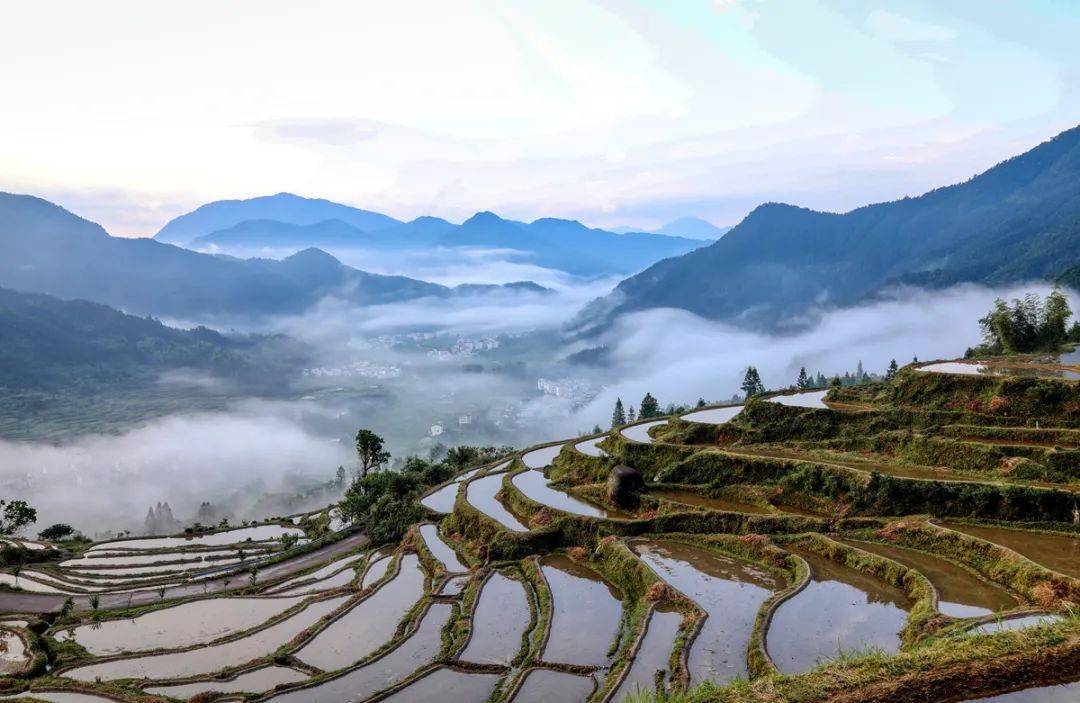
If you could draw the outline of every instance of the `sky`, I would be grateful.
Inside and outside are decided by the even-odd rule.
[[[757,204],[774,199],[835,212],[960,181],[1077,123],[1080,5],[1069,0],[969,1],[678,0],[669,3],[620,0],[324,2],[165,0],[56,1],[6,4],[0,30],[0,189],[44,196],[125,236],[151,235],[169,219],[207,201],[287,191],[344,202],[406,219],[428,213],[459,221],[482,209],[518,219],[566,216],[597,226],[655,227],[684,215],[732,226]]]

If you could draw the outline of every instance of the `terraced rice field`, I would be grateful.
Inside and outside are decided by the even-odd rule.
[[[904,369],[892,383],[753,398],[745,406],[685,411],[656,440],[646,434],[662,417],[588,440],[568,440],[526,450],[499,466],[465,470],[445,486],[413,497],[435,519],[411,525],[402,541],[368,546],[362,537],[320,532],[334,505],[315,513],[320,518],[252,526],[195,537],[113,540],[29,566],[17,576],[19,590],[1,591],[0,670],[21,670],[36,656],[49,661],[30,679],[10,679],[9,696],[30,685],[35,699],[142,703],[148,695],[181,699],[223,693],[225,700],[340,703],[341,701],[528,703],[532,701],[614,702],[638,692],[647,699],[658,686],[675,703],[696,685],[716,686],[693,700],[725,700],[739,703],[1064,703],[1079,700],[1080,620],[1070,610],[1080,601],[1080,533],[1073,522],[1080,477],[1074,479],[1062,441],[1080,435],[1074,408],[1080,403],[1071,381],[1024,374],[968,373],[971,364]],[[617,506],[608,499],[608,473],[618,464],[637,471],[648,488]],[[279,554],[286,533],[317,541],[295,553]],[[16,587],[16,574],[0,572],[3,585]]]

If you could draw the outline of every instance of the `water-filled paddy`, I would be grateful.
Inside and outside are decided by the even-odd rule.
[[[0,675],[15,673],[19,671],[30,662],[30,654],[22,637],[15,632],[8,630],[0,630]]]
[[[828,407],[824,401],[824,398],[828,391],[827,390],[818,390],[808,391],[792,394],[775,396],[767,398],[768,401],[791,407],[798,407],[820,409],[827,409]]]
[[[352,555],[333,561],[313,572],[303,574],[287,580],[269,590],[268,593],[274,593],[287,590],[295,586],[312,580],[319,581],[337,573],[340,570],[348,566],[353,566],[365,558],[363,555]]]
[[[270,698],[277,703],[337,703],[362,700],[372,694],[404,679],[436,657],[441,645],[441,634],[452,613],[450,604],[436,603],[430,606],[416,631],[395,648],[372,662],[315,686],[283,693]]]
[[[903,592],[876,579],[806,551],[793,550],[809,562],[812,574],[810,583],[800,592],[780,605],[776,611],[767,634],[767,648],[774,662],[782,673],[798,673],[813,667],[819,660],[833,657],[842,651],[852,651],[872,647],[892,654],[899,650],[900,632],[905,625],[910,604]]]
[[[450,701],[457,703],[482,703],[488,699],[500,679],[500,675],[490,674],[467,673],[445,668],[440,668],[382,700],[386,703],[446,703]]]
[[[663,540],[634,542],[633,549],[663,580],[698,604],[708,615],[690,648],[688,663],[691,680],[694,684],[709,679],[722,682],[746,674],[746,649],[757,613],[762,603],[781,585],[775,577],[756,566],[729,558],[701,548]]]
[[[572,703],[585,701],[595,688],[595,681],[590,677],[545,669],[534,669],[527,674],[521,686],[513,698],[513,703],[547,703],[555,700],[561,703]]]
[[[978,617],[1016,607],[1019,602],[1003,588],[979,578],[971,572],[944,559],[919,551],[878,543],[847,541],[853,546],[896,561],[923,574],[937,588],[939,596],[939,611],[943,614],[958,618]]]
[[[608,652],[618,631],[622,612],[621,596],[616,590],[601,579],[595,572],[559,554],[542,559],[542,572],[551,590],[553,605],[550,632],[542,657],[546,662],[604,666],[608,663]]]
[[[981,634],[990,634],[999,632],[1019,630],[1031,627],[1052,624],[1061,620],[1061,616],[1054,614],[1043,614],[1039,613],[1010,618],[999,619],[971,628],[969,632]]]
[[[83,681],[110,680],[125,678],[172,679],[206,675],[223,669],[242,665],[269,654],[348,601],[348,596],[341,596],[311,604],[301,611],[276,624],[230,642],[185,651],[115,660],[82,666],[63,672],[63,676]]]
[[[302,681],[308,678],[306,674],[288,667],[273,665],[244,673],[232,679],[202,681],[168,686],[148,687],[145,692],[156,695],[164,695],[181,699],[188,699],[194,696],[211,691],[223,693],[233,693],[242,692],[257,693],[271,690],[277,685]]]
[[[425,577],[416,554],[407,554],[402,559],[399,573],[367,598],[354,606],[350,610],[330,624],[296,652],[295,656],[304,663],[326,670],[334,670],[361,660],[392,639],[399,623],[416,602],[423,596]]]
[[[460,485],[460,481],[454,481],[446,485],[423,497],[420,501],[421,504],[435,512],[447,514],[452,512],[454,504]]]
[[[757,514],[771,514],[772,512],[768,507],[739,501],[708,496],[691,490],[669,489],[659,490],[653,489],[648,492],[651,496],[690,506],[705,508],[711,510]]]
[[[93,694],[73,691],[34,691],[14,696],[6,696],[0,697],[0,699],[19,698],[31,698],[37,700],[46,701],[50,703],[116,703],[116,699],[106,697]]]
[[[662,607],[655,609],[649,620],[646,633],[632,662],[629,669],[620,684],[612,700],[621,701],[631,693],[654,690],[654,673],[659,670],[669,670],[670,658],[683,616],[675,610]]]
[[[439,536],[437,526],[429,522],[420,526],[420,533],[427,547],[432,554],[443,566],[448,572],[455,573],[468,571],[468,567],[460,560],[454,550]]]
[[[1080,536],[1074,537],[1068,535],[1028,531],[992,526],[960,524],[947,521],[939,521],[942,526],[1006,547],[1043,566],[1075,578],[1080,578]]]
[[[666,424],[668,420],[656,420],[623,428],[620,432],[626,438],[641,443],[652,443],[652,437],[648,434],[648,430],[654,427]]]
[[[923,366],[918,368],[919,371],[938,373],[958,374],[965,375],[978,375],[986,372],[986,365],[979,363],[951,362],[941,362]]]
[[[509,664],[517,654],[522,644],[522,634],[528,626],[530,618],[528,595],[522,583],[495,571],[484,585],[475,609],[470,640],[459,658],[464,661],[486,664]]]
[[[527,453],[522,456],[522,461],[526,467],[533,469],[541,469],[549,466],[562,449],[563,444],[557,444],[538,449]]]
[[[1074,703],[1080,699],[1080,681],[1073,682],[1064,684],[1025,689],[1002,694],[974,699],[964,699],[965,703]]]
[[[121,552],[112,552],[99,555],[93,552],[83,557],[62,561],[57,565],[63,568],[88,569],[105,566],[132,566],[156,564],[167,562],[192,562],[212,560],[237,556],[237,550],[214,550],[212,551],[160,553],[125,555]],[[250,554],[262,554],[265,550],[255,550],[250,548],[244,552]]]
[[[69,573],[76,573],[80,576],[87,577],[94,575],[104,577],[150,574],[161,575],[169,575],[229,565],[239,564],[242,560],[238,558],[225,558],[212,561],[194,561],[172,564],[139,566],[133,567],[106,567],[95,569],[88,568],[70,571]],[[260,555],[245,556],[244,561],[250,561],[253,556],[262,556]]]
[[[275,524],[269,524],[189,537],[162,537],[120,540],[93,545],[88,551],[125,549],[136,550],[163,549],[192,546],[223,546],[242,543],[249,541],[256,542],[280,539],[284,534],[293,534],[299,537],[305,536],[303,530],[297,528],[285,527]]]
[[[347,586],[355,580],[356,576],[356,572],[351,568],[346,567],[331,576],[310,583],[297,585],[287,589],[276,591],[274,595],[307,595],[342,587]]]
[[[711,424],[723,424],[729,422],[742,411],[742,405],[701,410],[690,412],[681,416],[681,419],[692,422]]]
[[[493,474],[471,481],[466,487],[466,500],[474,507],[498,522],[508,530],[520,532],[527,531],[528,527],[515,517],[496,496],[502,488],[504,474]]]
[[[132,618],[100,621],[56,633],[56,639],[63,641],[72,638],[92,654],[99,656],[156,649],[176,649],[210,642],[225,636],[255,627],[265,622],[302,602],[302,598],[209,598],[151,612]]]
[[[615,517],[614,511],[608,511],[571,495],[564,491],[551,487],[543,473],[538,470],[529,470],[519,474],[512,479],[512,483],[527,497],[539,503],[568,513],[590,517]]]
[[[12,574],[4,572],[0,572],[0,584],[5,584],[12,587],[17,587],[29,592],[61,594],[70,592],[50,585],[29,579],[22,575],[17,578]]]
[[[576,450],[587,455],[597,457],[603,457],[609,455],[604,450],[596,445],[608,438],[606,435],[602,436],[582,441],[574,445]]]
[[[389,567],[392,562],[391,556],[389,554],[379,557],[372,557],[372,560],[365,571],[361,583],[361,588],[368,588],[377,582],[385,576]]]

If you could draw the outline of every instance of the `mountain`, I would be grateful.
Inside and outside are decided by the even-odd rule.
[[[209,204],[168,224],[156,238],[179,241],[195,249],[239,253],[261,248],[294,249],[317,247],[332,251],[350,248],[392,250],[469,247],[499,250],[512,260],[560,270],[583,276],[626,274],[638,271],[663,258],[684,253],[702,244],[700,240],[640,232],[620,235],[605,230],[589,228],[576,221],[546,218],[527,223],[504,219],[490,212],[479,212],[459,226],[436,217],[421,217],[409,222],[396,222],[378,227],[365,226],[339,216],[311,222],[295,222],[263,217],[231,221],[225,226],[185,239],[178,233],[193,231],[191,222],[196,221],[204,228],[210,220],[198,214],[208,209],[217,212],[227,203],[250,203],[277,198],[293,199],[297,196],[280,195],[249,201],[225,201]],[[305,201],[351,210],[325,201]],[[231,206],[230,215],[239,212],[239,206]]]
[[[658,234],[687,237],[695,239],[712,240],[718,239],[732,229],[731,227],[718,227],[707,221],[696,217],[683,217],[668,223],[657,229],[652,231]]]
[[[128,382],[152,372],[180,367],[230,375],[254,371],[253,358],[265,351],[264,346],[286,345],[284,338],[264,337],[228,337],[203,327],[187,330],[171,328],[154,319],[128,315],[103,305],[80,300],[65,301],[51,296],[25,293],[0,288],[0,388],[9,390],[70,390],[73,384],[83,388],[103,384],[113,385]],[[267,373],[266,358],[259,358],[259,375]]]
[[[591,305],[582,320],[587,325],[623,312],[660,307],[682,308],[706,317],[769,327],[818,305],[850,305],[892,283],[944,286],[966,281],[994,284],[1054,276],[1080,261],[1080,130],[1078,126],[963,183],[933,190],[921,196],[866,206],[840,215],[775,203],[759,206],[719,241],[684,255],[664,260],[621,282],[610,296]]]
[[[589,228],[577,221],[552,218],[543,218],[527,223],[504,219],[490,212],[480,212],[440,238],[439,243],[447,247],[460,246],[515,250],[517,260],[584,276],[622,273],[639,270],[660,259],[689,251],[702,244],[698,240],[643,233],[617,234],[599,229]]]
[[[242,222],[254,220],[268,220],[297,225],[310,225],[331,220],[337,220],[363,231],[373,231],[401,224],[398,220],[385,215],[348,206],[322,199],[309,199],[289,193],[279,193],[274,195],[241,200],[225,200],[208,203],[167,223],[154,237],[158,241],[185,245],[193,240],[211,233],[230,228]]]
[[[216,314],[272,314],[301,312],[330,293],[358,304],[384,303],[431,295],[449,295],[445,287],[400,276],[384,276],[352,269],[318,249],[307,249],[283,260],[243,259],[198,253],[150,239],[111,238],[101,227],[44,200],[29,196],[0,193],[0,285],[20,290],[96,301],[130,312],[180,317]]]
[[[609,231],[622,234],[631,233],[643,233],[662,234],[670,236],[679,236],[693,239],[710,240],[718,239],[732,229],[730,226],[720,227],[700,218],[692,217],[682,217],[655,229],[646,229],[629,226],[621,226],[609,228]]]

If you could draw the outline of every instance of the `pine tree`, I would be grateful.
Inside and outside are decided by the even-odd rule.
[[[644,419],[656,417],[660,414],[658,402],[651,394],[647,392],[644,397],[640,405],[639,418]]]
[[[756,368],[752,366],[748,366],[742,383],[740,387],[744,392],[747,399],[765,392],[765,388],[761,380],[760,375]]]
[[[885,375],[885,381],[891,381],[895,379],[897,375],[898,371],[898,366],[896,360],[892,359],[889,365]]]
[[[637,419],[636,412],[634,406],[630,406],[629,410],[627,414],[627,422],[629,423],[633,422]]]
[[[825,388],[828,384],[827,380],[823,373],[819,371],[816,376],[815,383],[815,388]]]
[[[855,383],[859,383],[867,380],[867,376],[862,363],[859,359],[857,366],[857,368],[854,380]]]
[[[800,389],[806,389],[811,387],[811,383],[808,376],[807,372],[804,366],[800,368],[800,371],[796,383],[796,387]]]
[[[593,427],[592,434],[598,434],[602,433],[602,430],[598,424]]]
[[[627,420],[621,399],[622,398],[617,398],[614,408],[612,418],[612,428],[618,427],[626,424]]]
[[[696,404],[696,408],[702,408],[706,406],[707,404],[703,397],[699,397],[699,398]]]

